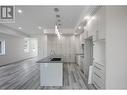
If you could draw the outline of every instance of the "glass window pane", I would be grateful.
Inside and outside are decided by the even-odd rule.
[[[0,55],[2,52],[2,42],[0,40]]]

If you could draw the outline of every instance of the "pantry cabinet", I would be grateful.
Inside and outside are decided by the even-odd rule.
[[[95,87],[97,89],[104,89],[105,87],[105,9],[106,8],[102,7],[96,12],[96,14],[92,16],[89,22],[87,23],[86,28],[86,32],[87,38],[85,38],[84,49],[84,72],[85,72],[84,74],[86,78],[87,79],[88,79],[89,73],[88,74],[89,70],[89,66],[91,66],[92,64],[93,68],[92,79],[92,83]],[[88,80],[85,81],[88,82]],[[87,39],[90,38],[92,39]]]

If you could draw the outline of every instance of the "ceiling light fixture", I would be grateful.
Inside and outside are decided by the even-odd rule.
[[[60,36],[61,32],[60,34],[59,29],[61,25],[60,23],[57,23],[61,21],[60,19],[60,15],[58,14],[56,14],[56,19],[57,17],[56,21],[57,19],[55,26],[55,32],[58,37],[59,40],[61,38],[61,34]],[[54,10],[56,13],[59,12],[59,8],[54,8]]]
[[[22,28],[23,27],[19,27],[17,28],[21,30]]]
[[[22,10],[20,9],[19,8],[18,13],[22,13]]]
[[[60,32],[59,31],[57,25],[55,25],[55,32],[59,39],[61,38]]]

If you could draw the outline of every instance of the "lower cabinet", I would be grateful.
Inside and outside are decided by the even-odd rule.
[[[99,40],[94,42],[93,51],[93,59],[94,57],[93,66],[93,80],[92,78],[93,82],[93,86],[94,85],[96,89],[105,89],[105,40]]]
[[[63,63],[40,63],[40,86],[63,86]]]
[[[105,78],[104,73],[105,75],[104,70],[104,66],[98,63],[94,63],[93,77],[93,83],[96,89],[104,89],[105,85]]]

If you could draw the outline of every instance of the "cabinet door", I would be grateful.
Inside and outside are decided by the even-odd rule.
[[[93,64],[94,62],[94,66],[93,75],[94,75],[93,78],[93,82],[96,87],[96,88],[100,89],[104,89],[105,85],[105,40],[99,40],[94,42],[93,53],[94,60]]]
[[[105,39],[105,8],[103,6],[102,8],[98,10],[97,15],[97,28],[98,28],[96,32],[97,33],[99,33],[97,35],[98,39]]]
[[[95,19],[93,19],[91,18],[87,25],[88,35],[88,37],[93,36],[97,35],[96,34],[97,26],[97,21],[96,16],[95,14]]]
[[[63,84],[63,63],[40,63],[40,86],[62,86]]]

